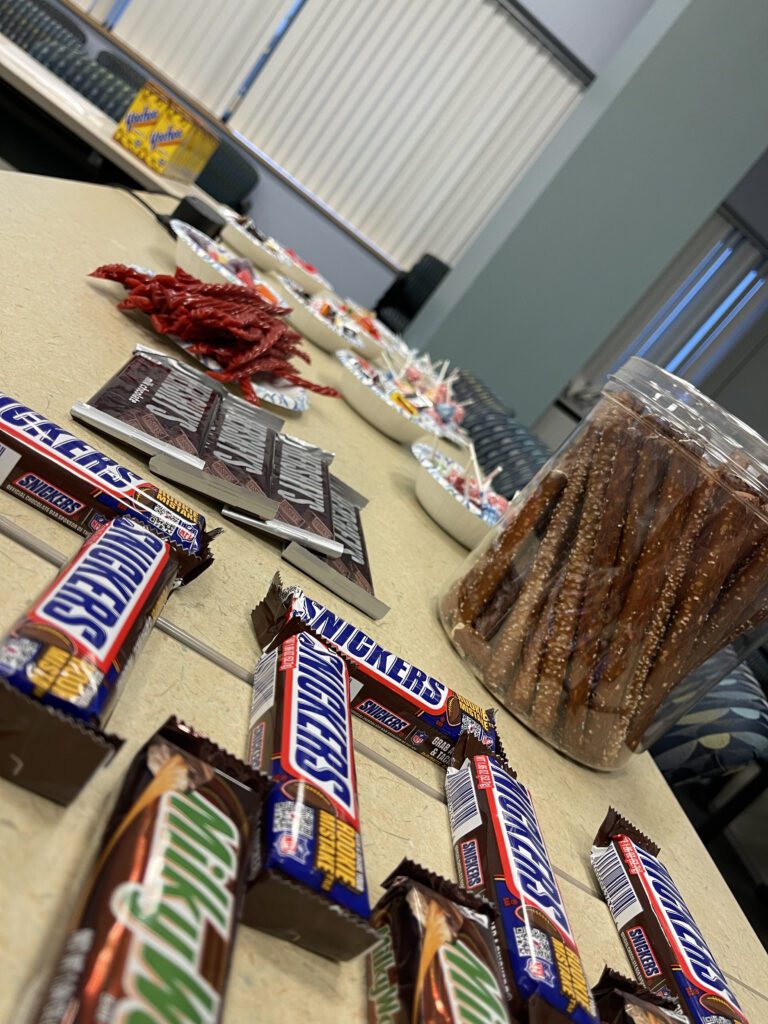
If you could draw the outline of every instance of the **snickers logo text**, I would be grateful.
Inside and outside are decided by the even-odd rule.
[[[643,927],[637,926],[628,929],[625,934],[632,947],[638,962],[645,977],[649,979],[657,977],[661,974],[661,970],[650,946]]]
[[[493,782],[491,808],[502,858],[505,862],[505,879],[511,890],[517,892],[522,902],[534,905],[550,919],[570,945],[574,943],[567,916],[530,797],[526,789],[491,759],[488,759]]]
[[[30,613],[32,618],[60,629],[74,639],[81,651],[89,656],[101,670],[107,668],[140,607],[141,601],[153,579],[169,558],[168,547],[163,541],[131,520],[123,518],[110,522],[82,549],[81,553]]]
[[[83,504],[61,490],[50,484],[45,480],[33,473],[25,473],[14,481],[14,486],[37,498],[46,504],[67,516],[73,516],[83,508]]]
[[[284,740],[284,758],[289,762],[285,767],[288,773],[309,783],[325,794],[343,820],[358,826],[350,716],[348,673],[342,659],[309,634],[301,633],[295,639],[295,658],[293,666],[286,676],[286,682],[290,689],[287,722],[288,735]]]
[[[478,842],[475,838],[459,843],[459,849],[465,884],[465,889],[472,890],[484,886],[484,881],[480,858]]]

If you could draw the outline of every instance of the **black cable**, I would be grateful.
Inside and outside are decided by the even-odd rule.
[[[131,188],[121,183],[111,183],[110,187],[123,191],[139,203],[152,215],[154,219],[172,235],[174,235],[170,227],[170,216],[166,214],[160,214],[156,211]]]

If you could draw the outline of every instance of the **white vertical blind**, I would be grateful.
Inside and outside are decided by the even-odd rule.
[[[427,250],[453,263],[577,101],[582,85],[535,38],[492,0],[309,0],[231,121],[233,127],[397,261],[409,265]]]
[[[290,5],[290,0],[131,0],[115,26],[114,33],[196,99],[218,115],[222,114],[241,83],[269,41]],[[81,5],[87,8],[87,0],[77,0]]]

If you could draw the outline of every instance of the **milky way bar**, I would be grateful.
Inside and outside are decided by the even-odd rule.
[[[249,923],[333,959],[344,960],[361,952],[376,941],[366,923],[370,912],[364,869],[349,702],[349,677],[345,661],[306,631],[290,637],[260,659],[254,676],[247,759],[252,767],[266,772],[274,779],[266,802],[258,876],[249,899]]]
[[[457,694],[442,682],[383,647],[364,632],[305,595],[301,588],[282,588],[276,575],[266,596],[253,612],[252,617],[258,640],[265,648],[279,633],[304,628],[345,655],[352,678],[352,712],[385,733],[440,764],[447,765],[462,730],[470,732],[492,753],[500,744],[495,728],[493,711],[487,711]]]
[[[137,754],[126,776],[89,881],[53,979],[36,1020],[37,1024],[117,1024],[121,1022],[192,1022],[216,1024],[221,1021],[235,931],[243,901],[252,847],[266,781],[209,740],[173,719]]]
[[[487,897],[497,906],[499,936],[511,1010],[529,1021],[571,1022],[575,1024],[598,1024],[594,1005],[554,872],[540,829],[529,791],[470,735],[463,736],[454,750],[453,763],[446,773],[446,793],[459,880],[468,891]]]
[[[597,834],[591,855],[592,866],[625,948],[637,980],[652,991],[671,998],[693,1024],[732,1024],[744,1024],[747,1020],[681,895],[667,870],[658,859],[659,847],[614,810],[610,809]]]
[[[212,560],[208,544],[213,535],[206,533],[203,516],[46,418],[6,395],[0,393],[0,487],[86,537],[103,522],[124,514],[135,518],[169,541],[179,553],[182,577],[186,580],[202,571]]]
[[[0,644],[0,678],[23,693],[89,723],[104,725],[115,703],[119,681],[145,641],[171,590],[178,584],[178,556],[170,544],[132,519],[124,516],[101,525]]]
[[[371,921],[379,934],[380,942],[367,958],[368,1024],[510,1024],[499,969],[499,954],[495,939],[493,910],[487,901],[464,892],[455,884],[407,860],[402,862],[382,884],[386,891],[372,912]]]

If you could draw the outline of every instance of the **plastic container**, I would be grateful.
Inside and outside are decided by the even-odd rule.
[[[768,631],[768,445],[759,435],[688,384],[642,359],[633,358],[608,382],[598,403],[569,439],[515,499],[492,536],[473,553],[439,598],[440,617],[452,643],[495,697],[542,738],[577,761],[602,770],[624,765],[633,751],[647,748]],[[730,644],[734,655],[719,673],[697,671],[713,654]]]

